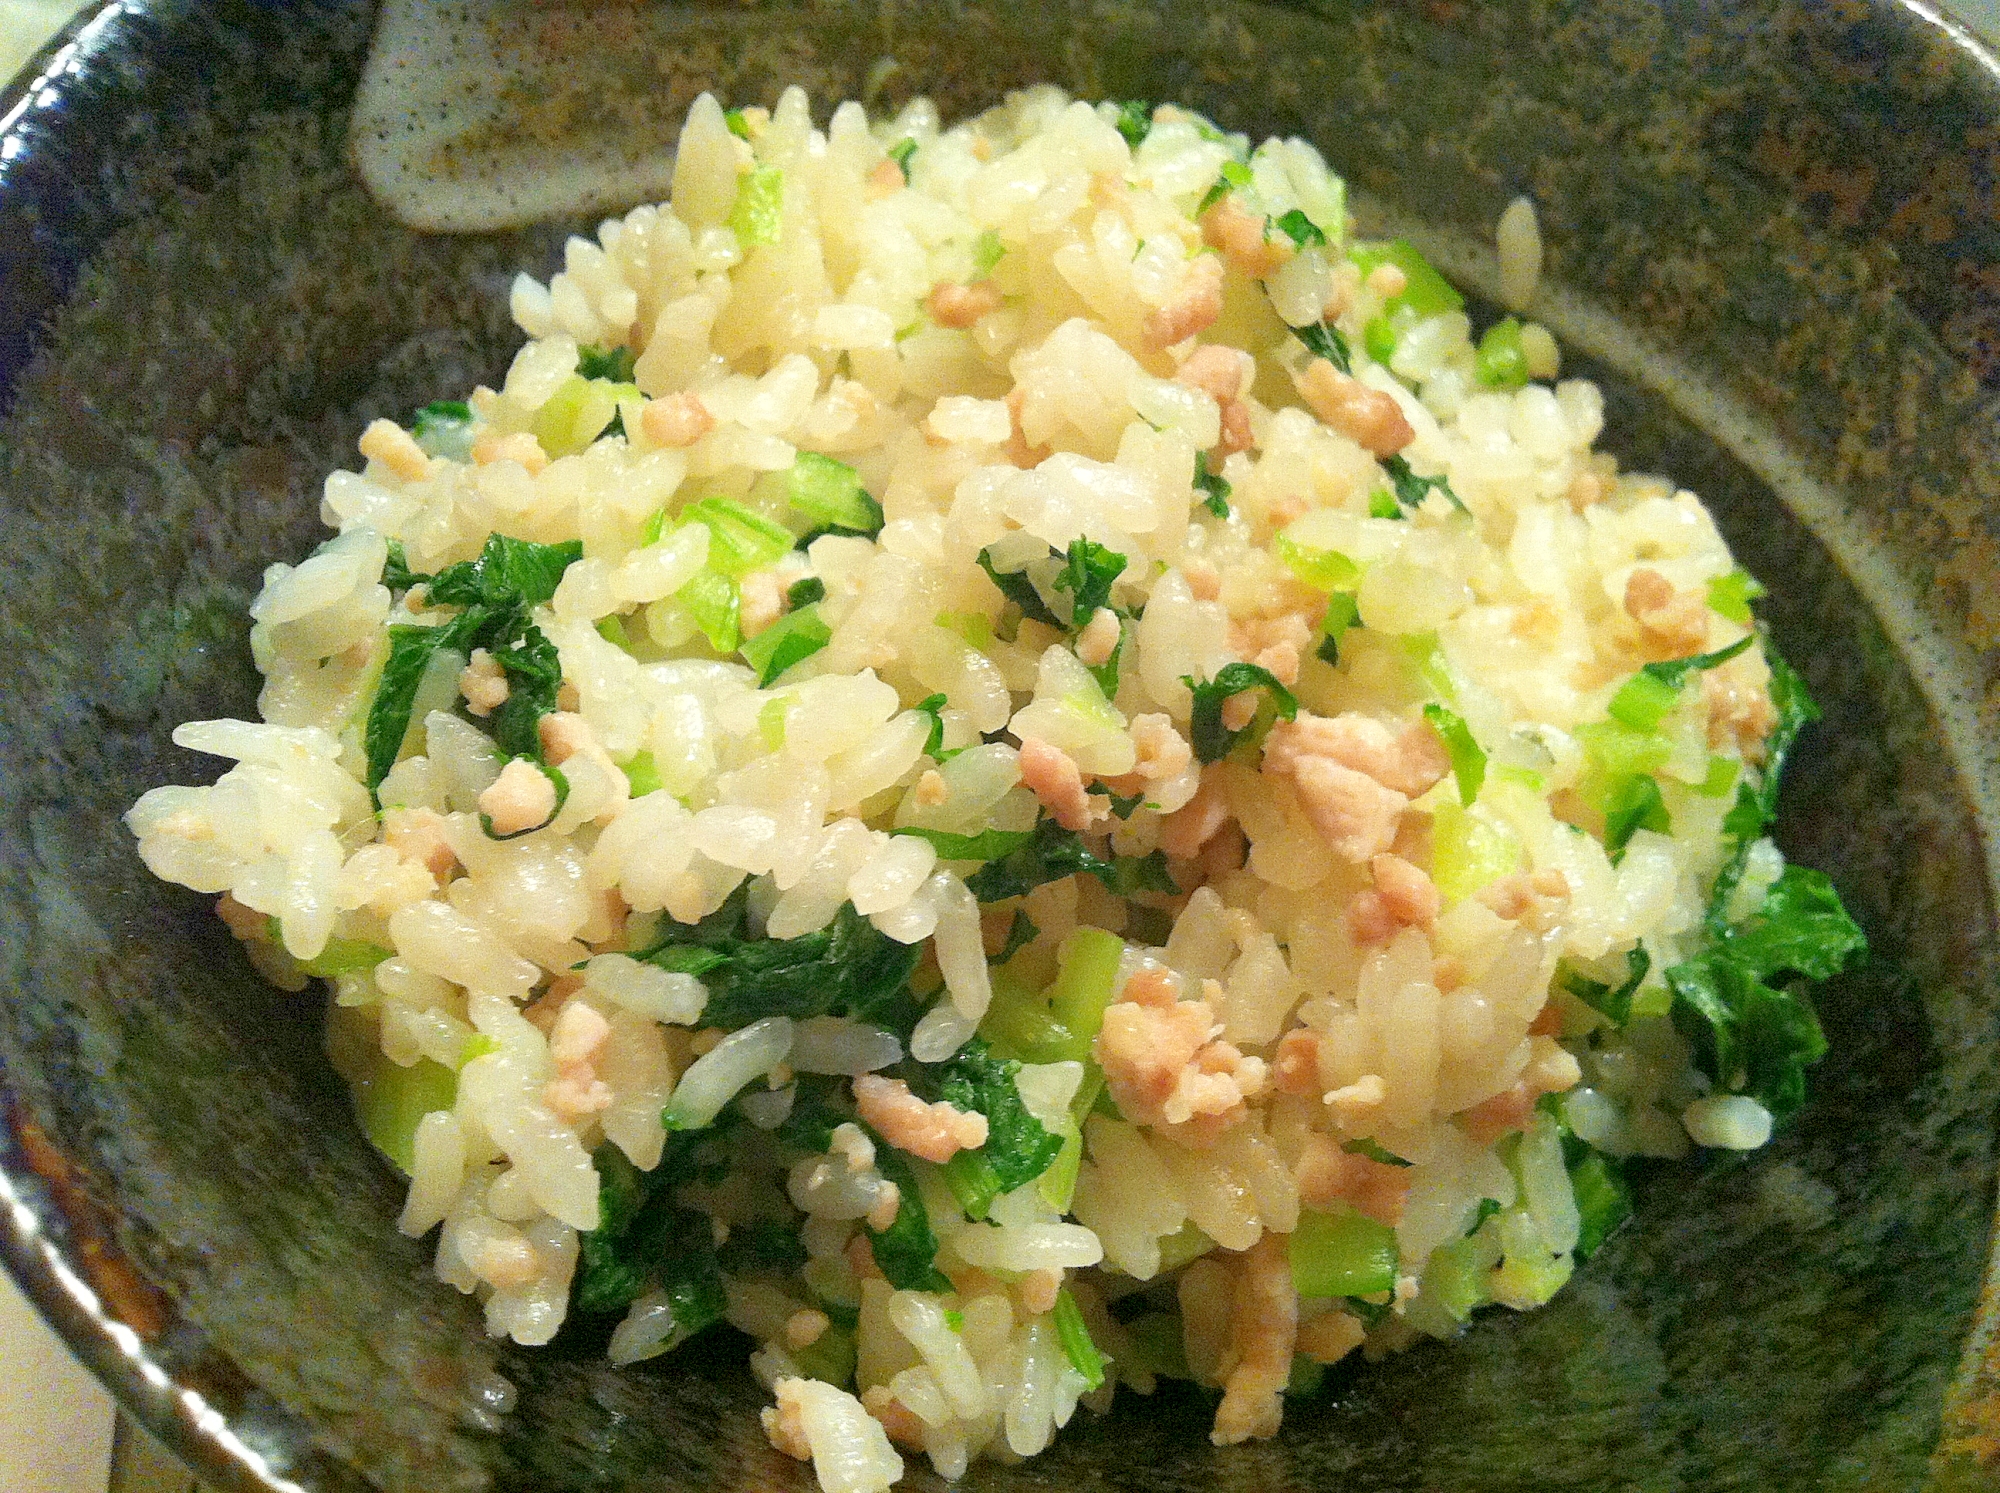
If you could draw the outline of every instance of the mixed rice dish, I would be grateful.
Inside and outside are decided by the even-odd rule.
[[[1540,1306],[1628,1212],[1627,1159],[1763,1146],[1826,1045],[1799,984],[1835,974],[1864,944],[1824,875],[1787,865],[1766,836],[1783,757],[1813,705],[1752,618],[1757,595],[1696,496],[1598,453],[1599,391],[1560,372],[1551,334],[1509,315],[1476,335],[1462,299],[1408,243],[1354,240],[1340,181],[1304,140],[1248,141],[1178,107],[1083,103],[1041,87],[948,130],[921,100],[878,122],[846,102],[821,131],[795,88],[770,112],[697,101],[681,135],[671,197],[571,241],[560,273],[512,288],[523,345],[502,385],[365,429],[362,467],[327,479],[322,514],[337,534],[299,565],[272,564],[251,613],[262,720],[187,723],[175,742],[235,762],[214,786],[154,788],[127,816],[152,871],[207,895],[263,975],[288,991],[331,987],[327,1045],[371,1140],[409,1180],[401,1231],[435,1235],[438,1279],[480,1300],[491,1334],[543,1345],[569,1320],[600,1323],[616,1364],[655,1358],[721,1321],[749,1335],[768,1436],[836,1493],[886,1489],[920,1453],[944,1476],[1041,1451],[1076,1410],[1177,1377],[1214,1390],[1213,1441],[1268,1437],[1329,1364],[1458,1333],[1482,1306]],[[1499,231],[1505,299],[1526,306],[1541,255],[1532,210],[1517,203]]]

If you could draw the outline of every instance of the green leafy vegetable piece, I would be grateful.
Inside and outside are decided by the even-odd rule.
[[[1523,344],[1521,323],[1515,317],[1508,317],[1489,327],[1480,340],[1475,357],[1475,375],[1479,383],[1489,388],[1516,389],[1523,387],[1529,380],[1527,359]]]
[[[368,780],[372,795],[397,761],[407,731],[418,687],[436,651],[442,647],[468,647],[465,636],[470,630],[461,618],[437,628],[399,623],[388,628],[390,651],[380,676],[364,733]]]
[[[1825,1053],[1825,1040],[1813,1011],[1801,995],[1770,983],[1790,976],[1813,980],[1828,979],[1866,952],[1866,937],[1845,911],[1829,879],[1817,871],[1787,866],[1755,913],[1720,932],[1703,952],[1667,970],[1675,1024],[1695,1046],[1697,1064],[1726,1092],[1748,1093],[1781,1119],[1803,1101],[1803,1069]]]
[[[1621,1027],[1630,1019],[1633,999],[1651,968],[1651,958],[1643,944],[1636,944],[1627,954],[1627,978],[1616,987],[1589,979],[1565,967],[1560,977],[1562,988]]]
[[[938,693],[927,697],[912,708],[931,717],[931,722],[924,750],[925,754],[940,762],[947,756],[943,748],[944,725],[941,713],[948,707],[949,699],[946,694]]]
[[[786,475],[786,496],[791,505],[818,523],[869,535],[879,532],[884,522],[883,511],[875,499],[866,492],[853,466],[815,452],[799,452]],[[787,533],[786,546],[791,548],[792,538]]]
[[[1605,848],[1613,864],[1619,863],[1633,835],[1640,829],[1666,834],[1671,832],[1671,819],[1663,801],[1657,781],[1650,776],[1638,775],[1621,780],[1611,789],[1606,805]]]
[[[407,1175],[412,1168],[415,1130],[426,1114],[454,1107],[458,1079],[454,1070],[423,1057],[407,1068],[383,1058],[354,1088],[354,1105],[364,1132],[379,1151]]]
[[[807,1263],[808,1256],[795,1226],[774,1221],[740,1223],[732,1227],[728,1238],[718,1250],[718,1261],[726,1272],[737,1273],[752,1269],[795,1269]]]
[[[846,1080],[832,1076],[805,1074],[798,1077],[791,1111],[775,1133],[786,1144],[808,1152],[823,1153],[829,1150],[833,1131],[841,1124],[854,1119],[854,1111],[846,1089]]]
[[[512,538],[497,533],[489,535],[478,558],[450,566],[431,577],[427,596],[431,604],[462,606],[485,605],[495,607],[544,605],[551,600],[567,568],[583,555],[580,540],[550,545]]]
[[[1077,833],[1063,829],[1050,818],[1038,821],[1028,842],[999,859],[989,862],[965,882],[980,902],[992,902],[1024,894],[1036,886],[1080,873],[1093,875],[1113,892],[1124,895],[1143,890],[1172,892],[1177,890],[1161,853],[1156,851],[1143,858],[1121,857],[1106,860],[1096,855]]]
[[[1632,1210],[1631,1191],[1616,1161],[1592,1149],[1568,1170],[1579,1216],[1579,1230],[1574,1252],[1579,1261],[1589,1259]]]
[[[1747,635],[1735,643],[1719,650],[1675,660],[1647,664],[1623,684],[1613,697],[1606,711],[1613,719],[1640,732],[1653,732],[1678,701],[1680,691],[1691,673],[1713,668],[1741,654],[1755,642],[1755,635]]]
[[[1739,568],[1708,580],[1706,591],[1709,608],[1730,621],[1747,627],[1752,619],[1751,603],[1766,594],[1765,588],[1748,572]]]
[[[474,416],[468,404],[456,401],[436,401],[416,410],[412,424],[412,436],[427,455],[463,462],[470,461]]]
[[[1288,720],[1297,718],[1298,700],[1271,672],[1257,665],[1239,661],[1224,665],[1209,682],[1198,683],[1190,676],[1184,676],[1182,681],[1194,695],[1191,723],[1191,739],[1197,759],[1204,764],[1222,759],[1254,729],[1254,724],[1233,731],[1224,726],[1221,712],[1226,699],[1253,689],[1263,689],[1279,715]]]
[[[725,654],[735,651],[741,644],[740,619],[740,591],[735,581],[728,576],[706,569],[693,575],[675,594],[675,598],[684,608],[716,652]]]
[[[698,522],[709,528],[711,538],[706,568],[733,580],[770,564],[793,550],[794,537],[789,530],[738,502],[720,497],[706,497],[686,505],[680,513],[681,523]]]
[[[1368,510],[1371,517],[1379,519],[1401,519],[1403,514],[1393,491],[1388,489],[1376,489],[1370,493],[1368,500]]]
[[[605,380],[619,384],[629,384],[633,381],[636,356],[634,350],[623,345],[607,348],[590,345],[579,347],[578,373],[588,380]]]
[[[1381,264],[1392,264],[1402,271],[1406,280],[1405,289],[1384,303],[1388,312],[1405,309],[1421,317],[1463,309],[1464,301],[1459,292],[1406,240],[1354,244],[1349,255],[1365,277]]]
[[[1059,628],[1064,625],[1043,599],[1025,571],[997,571],[987,549],[982,548],[976,556],[977,562],[1004,596],[1018,607],[1025,618]]]
[[[1340,372],[1351,374],[1352,367],[1350,350],[1343,334],[1328,322],[1322,321],[1301,327],[1290,328],[1293,334],[1313,356],[1330,361]]]
[[[1336,592],[1329,596],[1328,606],[1320,624],[1319,639],[1315,649],[1315,656],[1329,664],[1338,664],[1340,641],[1347,631],[1359,624],[1358,602],[1351,593]]]
[[[937,1096],[962,1111],[982,1113],[988,1119],[988,1139],[978,1151],[999,1182],[1001,1192],[1010,1192],[1039,1176],[1053,1162],[1063,1143],[1026,1109],[1016,1082],[1021,1063],[994,1056],[985,1042],[975,1037],[942,1066],[924,1071],[916,1082],[920,1092],[933,1088]]]
[[[1382,459],[1381,464],[1390,477],[1396,504],[1401,508],[1413,511],[1419,509],[1432,492],[1441,493],[1460,514],[1469,512],[1453,489],[1445,475],[1419,476],[1412,471],[1407,460],[1399,453]]]
[[[642,749],[620,767],[628,781],[631,797],[638,798],[660,790],[664,785],[656,760],[650,750]]]
[[[1039,928],[1024,910],[1017,908],[1014,912],[1007,937],[1002,948],[992,961],[995,965],[1004,965],[1022,948],[1039,936]]]
[[[329,939],[320,954],[309,960],[302,961],[299,966],[306,975],[332,980],[346,974],[370,970],[393,955],[391,951],[369,941],[334,937]]]
[[[1068,592],[1074,597],[1072,621],[1078,628],[1089,622],[1099,608],[1108,605],[1113,582],[1127,568],[1127,557],[1087,538],[1079,537],[1071,542],[1066,552],[1064,568],[1054,577],[1054,589]]]
[[[911,180],[911,168],[910,163],[918,148],[918,142],[913,138],[907,137],[888,149],[886,153],[889,159],[895,162],[902,174],[905,184]]]
[[[1300,209],[1291,209],[1274,220],[1274,226],[1286,235],[1296,247],[1301,249],[1313,244],[1324,246],[1327,242],[1325,233]]]
[[[1711,938],[1720,937],[1726,924],[1726,906],[1746,867],[1751,848],[1775,814],[1781,773],[1801,729],[1821,715],[1803,682],[1765,636],[1762,648],[1771,672],[1770,694],[1777,719],[1765,745],[1765,761],[1754,783],[1747,781],[1738,784],[1736,801],[1724,819],[1722,832],[1734,847],[1717,878],[1704,922]]]
[[[818,576],[808,576],[794,583],[787,591],[787,607],[793,611],[822,601],[827,594],[824,582]]]
[[[717,913],[695,925],[667,923],[661,943],[636,957],[663,968],[697,974],[710,993],[702,1018],[705,1025],[733,1030],[767,1016],[783,1015],[795,1019],[840,1013],[868,1021],[901,994],[921,956],[921,945],[897,944],[846,903],[827,927],[785,941],[753,936],[748,926],[746,897],[740,887]]]
[[[1394,1230],[1351,1209],[1329,1212],[1304,1209],[1288,1245],[1295,1287],[1302,1297],[1360,1297],[1394,1289],[1399,1257]]]
[[[937,1242],[911,1168],[901,1154],[876,1135],[876,1166],[883,1176],[899,1188],[898,1214],[887,1230],[869,1232],[872,1257],[890,1284],[898,1289],[949,1292],[954,1286],[935,1266]]]
[[[1152,104],[1137,100],[1128,100],[1119,104],[1116,127],[1130,148],[1136,149],[1149,133],[1152,122]]]
[[[1227,518],[1230,511],[1229,500],[1232,490],[1231,484],[1210,468],[1207,452],[1196,452],[1193,485],[1202,495],[1201,502],[1214,517]]]
[[[1356,562],[1336,550],[1316,548],[1298,543],[1281,533],[1275,537],[1273,549],[1290,571],[1307,585],[1329,593],[1352,589],[1360,580],[1363,571]]]
[[[1378,363],[1387,364],[1393,356],[1399,341],[1398,333],[1389,316],[1378,313],[1365,323],[1363,331],[1363,345],[1370,358]]]
[[[1070,1364],[1084,1380],[1088,1390],[1097,1390],[1105,1381],[1105,1371],[1108,1361],[1094,1344],[1075,1299],[1065,1286],[1059,1290],[1052,1315],[1059,1341]]]
[[[723,1282],[706,1219],[674,1202],[674,1190],[686,1180],[718,1178],[726,1169],[712,1131],[669,1136],[661,1163],[652,1172],[640,1173],[613,1144],[601,1145],[591,1157],[600,1181],[598,1226],[579,1235],[580,1252],[572,1289],[577,1311],[593,1314],[621,1312],[649,1289],[660,1288],[670,1305],[674,1330],[661,1349],[666,1352],[721,1318],[725,1307]]]
[[[406,550],[400,541],[391,539],[387,543],[387,553],[381,577],[381,584],[390,591],[405,592],[416,584],[427,582],[431,578],[424,574],[413,572],[408,565]]]
[[[758,674],[760,687],[768,687],[793,666],[825,647],[831,638],[831,628],[821,617],[815,605],[789,611],[754,637],[742,643],[739,652]]]
[[[725,110],[724,115],[725,126],[731,134],[747,143],[751,139],[747,122],[741,108]]]
[[[1247,165],[1236,161],[1227,161],[1222,166],[1217,180],[1208,190],[1198,204],[1194,214],[1198,218],[1230,192],[1246,188],[1251,184],[1252,175]]]
[[[990,829],[970,835],[904,825],[892,830],[892,834],[909,836],[922,839],[931,844],[941,860],[986,862],[1001,859],[1028,844],[1033,838],[1033,832]]]
[[[779,168],[760,165],[739,177],[736,197],[725,222],[744,249],[772,244],[777,241],[781,229],[783,194],[783,173]]]
[[[1423,714],[1445,745],[1459,791],[1461,804],[1469,807],[1477,798],[1485,776],[1488,755],[1478,744],[1465,720],[1445,706],[1435,703],[1426,703]]]
[[[1003,243],[996,230],[986,229],[981,232],[973,244],[972,259],[976,279],[989,276],[1006,251]]]
[[[955,1198],[969,1219],[980,1222],[988,1217],[992,1203],[1005,1190],[997,1173],[980,1150],[962,1150],[955,1153],[942,1167],[942,1173]]]

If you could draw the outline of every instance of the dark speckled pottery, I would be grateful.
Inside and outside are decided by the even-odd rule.
[[[699,83],[748,103],[799,76],[821,101],[854,93],[879,55],[956,110],[1043,76],[1087,94],[1182,99],[1246,129],[1308,133],[1391,222],[1476,286],[1493,279],[1478,243],[1511,195],[1533,192],[1550,245],[1545,317],[1609,394],[1611,450],[1702,491],[1745,561],[1772,584],[1771,625],[1827,709],[1787,784],[1786,850],[1832,873],[1876,944],[1872,967],[1823,993],[1833,1050],[1797,1123],[1749,1160],[1654,1168],[1634,1220],[1545,1312],[1483,1316],[1463,1338],[1343,1371],[1273,1442],[1217,1453],[1196,1399],[1168,1394],[1077,1425],[1029,1468],[980,1467],[973,1487],[1129,1490],[1956,1490],[2000,1486],[2000,1302],[1980,1295],[1993,1206],[2000,988],[1987,850],[2000,828],[2000,220],[2000,89],[1991,60],[1913,3],[1381,0],[1238,4],[708,3],[678,10],[654,67],[600,69],[587,111],[523,96],[522,130],[659,129]],[[263,564],[314,542],[320,474],[347,457],[364,422],[498,373],[512,350],[503,289],[516,266],[547,272],[565,225],[460,239],[412,234],[371,204],[346,167],[346,116],[371,29],[365,3],[114,4],[44,85],[0,98],[0,775],[1,1245],[14,1274],[129,1407],[220,1488],[729,1490],[808,1487],[808,1475],[764,1446],[739,1345],[723,1341],[618,1375],[581,1347],[530,1353],[489,1343],[469,1302],[431,1281],[427,1250],[393,1232],[401,1190],[351,1124],[308,1004],[261,986],[203,902],[148,879],[117,816],[146,787],[214,772],[167,740],[176,721],[253,710],[243,611]],[[496,1370],[519,1388],[518,1408],[495,1415],[484,1397]],[[628,50],[656,13],[612,5]]]

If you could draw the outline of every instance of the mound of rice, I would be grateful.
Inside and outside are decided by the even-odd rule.
[[[287,990],[331,982],[330,1049],[372,1140],[410,1179],[402,1231],[437,1234],[438,1278],[482,1300],[490,1332],[541,1345],[572,1315],[613,1316],[612,1359],[637,1363],[722,1320],[751,1336],[773,1444],[813,1463],[827,1493],[885,1489],[919,1450],[949,1479],[980,1455],[1031,1456],[1084,1404],[1173,1375],[1222,1389],[1214,1440],[1268,1436],[1326,1363],[1458,1332],[1478,1307],[1545,1302],[1625,1211],[1618,1159],[1763,1145],[1823,1042],[1786,976],[1830,974],[1861,942],[1821,879],[1786,866],[1763,835],[1780,755],[1811,705],[1753,630],[1750,581],[1693,495],[1594,453],[1602,406],[1541,327],[1507,318],[1475,339],[1462,301],[1407,244],[1352,241],[1340,182],[1306,141],[1248,142],[1180,109],[1079,103],[1045,87],[948,131],[922,101],[877,124],[848,102],[819,130],[796,89],[772,111],[692,108],[666,203],[605,223],[548,283],[517,279],[511,309],[527,337],[502,386],[366,429],[363,468],[328,478],[322,516],[339,533],[300,565],[273,564],[252,613],[263,721],[185,724],[174,741],[235,762],[214,786],[155,788],[128,816],[150,868],[210,895],[260,971]],[[1510,304],[1532,299],[1540,252],[1531,209],[1516,205],[1501,234]],[[1817,953],[1773,932],[1810,912]]]

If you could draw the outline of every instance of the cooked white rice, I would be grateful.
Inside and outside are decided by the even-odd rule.
[[[1595,453],[1603,405],[1532,323],[1480,344],[1409,253],[1352,244],[1339,183],[1310,143],[1225,136],[1189,112],[1085,104],[1043,87],[948,131],[925,102],[874,123],[852,102],[818,129],[796,88],[769,114],[697,101],[682,135],[670,202],[606,222],[547,283],[518,278],[510,305],[529,341],[457,428],[371,426],[362,469],[328,478],[322,516],[339,533],[299,566],[272,565],[252,615],[264,723],[194,722],[174,741],[236,762],[213,786],[155,788],[128,818],[155,873],[210,895],[274,981],[332,980],[331,1047],[375,1140],[410,1176],[404,1232],[438,1230],[438,1277],[482,1299],[491,1332],[542,1344],[562,1325],[586,1245],[622,1248],[607,1179],[681,1165],[690,1136],[718,1135],[724,1165],[673,1176],[667,1201],[707,1218],[673,1248],[719,1244],[726,1318],[755,1339],[771,1435],[836,1493],[886,1488],[903,1470],[891,1440],[955,1478],[980,1454],[1033,1455],[1085,1400],[1177,1373],[1225,1388],[1216,1440],[1271,1434],[1292,1365],[1458,1331],[1475,1305],[1537,1306],[1567,1279],[1588,1220],[1571,1179],[1578,1142],[1616,1157],[1762,1145],[1773,1117],[1753,1096],[1713,1089],[1671,1018],[1663,971],[1700,950],[1734,777],[1759,763],[1772,716],[1760,646],[1690,677],[1644,736],[1659,811],[1609,848],[1598,726],[1643,664],[1724,649],[1749,635],[1733,559],[1696,497]],[[525,686],[494,646],[431,650],[372,803],[369,726],[396,639],[464,615],[384,571],[393,554],[422,577],[477,558],[492,536],[581,548],[528,618],[559,659],[562,683],[530,751],[495,743],[504,699]],[[906,1018],[836,1009],[737,1011],[714,966],[654,953],[721,908],[752,944],[855,927],[878,948],[922,947]],[[1015,1058],[1018,1105],[1069,1148],[1041,1177],[971,1202],[964,1163],[1003,1125],[924,1086],[976,1033]],[[1070,873],[986,902],[965,837],[1055,829],[1143,884]],[[634,1363],[699,1328],[670,1264],[642,1258],[610,1355]],[[1245,690],[1219,716],[1242,740],[1204,765],[1191,686],[1248,662],[1292,692],[1298,720],[1272,720],[1279,690]],[[1352,1294],[1302,1293],[1329,1228],[1392,1265]],[[1529,305],[1542,258],[1532,207],[1517,202],[1498,230],[1506,303]],[[803,480],[878,502],[884,520],[791,545],[817,521],[793,501]],[[899,1288],[883,1277],[884,1236],[915,1211],[929,1224],[938,1276]],[[1086,615],[1055,575],[1083,538],[1125,562]],[[730,635],[791,628],[807,651],[762,683]],[[1571,992],[1620,984],[1641,949],[1648,968],[1620,1025]],[[1733,915],[1751,914],[1784,865],[1765,841],[1750,854]],[[731,569],[727,527],[745,514],[780,541]],[[1323,315],[1351,357],[1351,376],[1306,345]],[[830,1102],[843,1122],[802,1147],[803,1119]],[[608,376],[579,374],[580,353],[631,355]],[[1111,1362],[1102,1389],[1078,1332]]]

